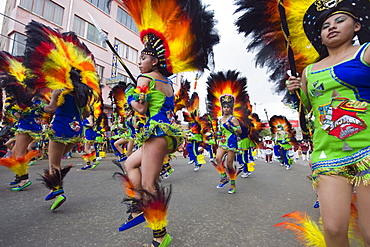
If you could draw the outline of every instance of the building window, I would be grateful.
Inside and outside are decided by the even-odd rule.
[[[10,35],[10,43],[9,48],[10,46],[9,52],[14,56],[23,56],[24,54],[26,42],[26,38],[28,38],[24,35],[19,33],[14,33]]]
[[[125,59],[131,62],[136,64],[137,62],[138,55],[138,51],[135,49],[120,41],[116,39],[115,40],[115,45],[117,45],[117,51],[120,57]]]
[[[60,6],[49,0],[21,0],[20,5],[21,6],[30,11],[38,15],[43,17],[47,20],[62,26],[62,23],[64,8]]]
[[[126,11],[119,7],[118,6],[117,14],[117,18],[116,20],[134,32],[138,34],[139,32],[136,24],[133,19]]]
[[[109,10],[107,4],[108,0],[86,0],[91,3],[106,13],[109,14]]]
[[[103,78],[104,67],[99,65],[94,66],[96,67],[96,70],[99,77],[100,83],[101,84],[102,84]]]
[[[103,47],[104,48],[106,48],[106,43],[100,39],[99,31],[95,28],[95,26],[89,23],[77,16],[74,17],[73,31],[78,35],[90,41]]]

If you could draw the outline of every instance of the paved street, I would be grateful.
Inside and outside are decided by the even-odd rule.
[[[275,161],[271,165],[257,159],[254,173],[248,178],[237,177],[237,194],[231,195],[227,194],[228,186],[218,190],[219,175],[209,162],[197,172],[193,172],[193,166],[187,164],[188,160],[179,155],[171,163],[176,171],[162,184],[174,186],[169,211],[169,220],[168,231],[173,238],[173,247],[211,247],[215,246],[238,247],[246,246],[259,247],[280,247],[300,246],[294,239],[294,235],[290,232],[274,228],[273,225],[281,221],[281,215],[297,210],[305,211],[317,221],[319,210],[312,207],[316,199],[310,181],[305,178],[310,173],[307,161],[299,161],[292,165],[292,169],[287,171]],[[128,218],[125,213],[126,207],[120,203],[125,195],[119,181],[112,178],[112,174],[119,169],[111,162],[112,155],[103,159],[97,169],[80,171],[82,160],[77,153],[73,159],[63,160],[63,166],[71,163],[76,165],[65,178],[64,187],[68,201],[53,213],[49,209],[53,202],[43,201],[48,191],[41,182],[36,180],[47,166],[47,160],[41,160],[30,167],[31,186],[20,192],[12,192],[8,183],[14,179],[14,174],[5,167],[0,166],[0,246],[8,247],[35,246],[112,246],[138,247],[151,241],[151,230],[143,224],[124,232],[118,232],[117,228]]]

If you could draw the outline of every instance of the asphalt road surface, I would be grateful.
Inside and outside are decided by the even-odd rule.
[[[282,221],[282,215],[298,210],[305,211],[316,221],[319,216],[319,210],[312,207],[317,198],[309,180],[305,179],[310,172],[307,161],[298,161],[292,165],[292,170],[287,170],[276,161],[271,164],[266,163],[260,159],[256,160],[255,170],[249,178],[238,177],[236,194],[231,195],[227,193],[228,185],[220,189],[215,188],[219,181],[219,175],[210,163],[204,164],[198,172],[193,172],[193,166],[187,164],[188,160],[182,158],[180,154],[171,163],[175,170],[168,179],[162,180],[164,185],[172,184],[173,192],[168,215],[169,222],[167,229],[173,238],[172,247],[211,247],[215,246],[232,247],[280,247],[301,246],[295,240],[295,235],[288,231],[283,232],[272,225]],[[53,201],[43,201],[48,191],[40,181],[36,180],[47,166],[47,160],[41,160],[29,167],[30,180],[34,183],[23,191],[12,192],[8,183],[14,179],[14,174],[5,167],[0,166],[0,246],[8,247],[59,246],[110,246],[138,247],[151,241],[151,230],[142,224],[123,232],[118,232],[118,228],[127,218],[126,207],[120,203],[125,195],[119,180],[112,179],[112,174],[119,169],[110,161],[115,158],[110,154],[101,160],[100,164],[93,170],[80,171],[83,161],[79,154],[74,154],[73,158],[63,161],[63,165],[73,164],[75,165],[65,179],[64,184],[67,200],[60,208],[53,212],[49,209]]]

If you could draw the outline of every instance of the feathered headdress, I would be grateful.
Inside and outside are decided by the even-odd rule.
[[[183,112],[184,120],[184,121],[189,122],[193,122],[197,116],[199,119],[199,95],[195,92],[194,92],[189,100],[186,105],[186,108],[187,112]]]
[[[260,138],[259,134],[262,129],[263,125],[258,115],[259,114],[253,113],[249,115],[250,123],[249,134],[249,138],[254,142],[257,144],[259,143],[261,138]]]
[[[187,103],[186,108],[187,112],[183,112],[184,121],[190,123],[192,123],[190,130],[192,133],[196,134],[200,134],[201,128],[199,121],[200,120],[199,111],[199,96],[195,91]]]
[[[122,82],[119,82],[117,85],[112,88],[110,92],[109,97],[114,105],[114,107],[113,108],[118,115],[119,116],[123,119],[126,118],[126,109],[128,105],[125,95],[125,91],[127,87],[126,83]]]
[[[212,118],[217,119],[222,115],[222,104],[232,104],[233,111],[233,115],[242,123],[240,124],[245,124],[245,118],[248,117],[248,110],[246,106],[246,101],[247,97],[246,86],[247,78],[239,76],[240,72],[228,70],[230,71],[224,72],[212,73],[207,79],[207,104],[208,112]]]
[[[274,115],[274,116],[270,118],[269,123],[272,135],[278,133],[279,130],[283,130],[285,133],[287,138],[291,141],[288,142],[293,146],[296,144],[296,140],[295,135],[296,131],[292,128],[291,124],[285,116],[278,115]]]
[[[5,88],[6,94],[12,97],[17,100],[18,107],[25,108],[32,104],[31,100],[32,100],[33,95],[32,91],[28,88],[25,82],[28,77],[32,76],[30,70],[23,65],[24,57],[16,57],[4,51],[0,51],[0,75],[1,87]]]
[[[175,95],[174,101],[175,103],[174,113],[186,107],[187,103],[189,99],[190,83],[191,82],[185,79],[181,81],[179,90],[178,91]]]
[[[208,67],[208,63],[213,61],[213,46],[219,42],[219,38],[217,33],[214,28],[214,24],[213,13],[206,10],[206,7],[201,4],[200,0],[121,0],[137,25],[140,32],[140,37],[145,47],[142,53],[151,55],[159,59],[160,72],[167,76],[176,73],[198,70],[201,71]]]
[[[52,90],[62,89],[64,90],[58,100],[58,105],[64,104],[64,95],[71,93],[72,91],[77,95],[76,99],[78,102],[89,103],[94,100],[99,100],[100,91],[99,80],[95,67],[94,57],[85,44],[78,39],[76,34],[72,32],[63,33],[32,20],[26,27],[27,41],[25,56],[25,66],[32,69],[37,78],[29,85],[37,90],[41,90],[44,88],[49,88]]]
[[[368,0],[334,0],[330,1],[322,0],[262,0],[258,1],[252,0],[239,0],[236,2],[237,8],[236,13],[243,13],[235,23],[239,32],[252,39],[247,48],[249,51],[257,50],[256,60],[256,64],[267,67],[270,71],[270,80],[276,83],[278,92],[285,90],[285,81],[287,78],[287,70],[293,70],[291,62],[295,63],[296,70],[300,75],[307,65],[316,61],[322,53],[322,46],[320,34],[323,17],[338,10],[344,10],[349,9],[358,19],[362,26],[362,30],[357,34],[359,38],[360,43],[370,41],[370,31],[369,33],[370,21],[369,15],[370,3]],[[288,56],[295,61],[289,61]]]

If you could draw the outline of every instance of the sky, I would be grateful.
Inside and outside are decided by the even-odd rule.
[[[215,18],[217,20],[216,29],[218,29],[220,37],[220,43],[214,46],[215,64],[215,68],[214,72],[232,70],[240,71],[242,76],[247,78],[247,90],[249,94],[251,103],[254,107],[254,111],[258,114],[261,120],[266,120],[266,115],[264,109],[266,109],[269,118],[275,115],[283,115],[290,119],[298,119],[298,113],[288,108],[281,101],[284,95],[278,95],[273,92],[274,84],[268,81],[268,75],[265,68],[255,67],[254,54],[247,52],[246,48],[248,43],[246,38],[242,34],[238,34],[237,28],[234,24],[238,16],[233,14],[237,7],[233,4],[234,0],[202,0],[203,3],[209,5],[208,10],[214,10]],[[206,95],[206,87],[205,82],[209,73],[206,71],[198,81],[197,86],[197,92],[200,96],[201,106],[201,112],[204,114],[205,104],[202,96]],[[192,81],[195,77],[195,73],[186,73],[185,77]]]

